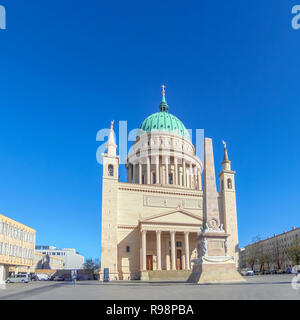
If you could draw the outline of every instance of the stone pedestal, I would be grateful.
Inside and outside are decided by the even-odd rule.
[[[195,283],[212,283],[235,282],[244,282],[245,280],[239,273],[236,268],[236,264],[234,260],[234,257],[227,254],[227,238],[230,234],[225,234],[222,229],[219,231],[214,231],[208,228],[208,232],[205,231],[200,234],[198,238],[198,244],[197,248],[198,252],[198,259],[193,260],[194,263],[192,273],[186,282]]]
[[[245,280],[239,273],[236,269],[236,266],[234,262],[232,257],[224,256],[223,257],[219,256],[214,257],[212,256],[208,258],[204,257],[199,259],[195,259],[192,273],[187,282],[192,283],[197,283],[201,284],[208,283],[213,283],[236,282],[244,282]]]

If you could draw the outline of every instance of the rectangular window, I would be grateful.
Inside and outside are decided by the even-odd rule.
[[[127,253],[130,252],[130,246],[126,246],[126,251]]]
[[[182,242],[181,241],[177,241],[176,243],[176,247],[182,247]]]

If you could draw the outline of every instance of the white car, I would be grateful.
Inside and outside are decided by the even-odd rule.
[[[254,271],[250,268],[246,268],[241,270],[242,275],[247,276],[254,276]]]
[[[292,272],[294,274],[300,273],[300,265],[295,265],[292,269],[291,273]]]
[[[246,275],[249,276],[254,276],[254,272],[251,268],[247,268],[246,271]]]
[[[43,281],[48,281],[49,280],[49,276],[46,274],[36,274],[36,280]]]
[[[21,283],[19,282],[25,283],[29,283],[30,279],[28,275],[26,274],[16,274],[18,275],[11,276],[7,278],[6,283]]]

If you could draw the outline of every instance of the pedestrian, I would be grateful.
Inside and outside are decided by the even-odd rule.
[[[73,270],[72,273],[72,282],[74,286],[76,283],[77,274],[76,271]]]

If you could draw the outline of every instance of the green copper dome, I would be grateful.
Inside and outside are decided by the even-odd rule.
[[[190,141],[190,136],[187,130],[182,122],[175,116],[169,113],[168,110],[169,108],[164,96],[160,104],[159,109],[160,107],[160,112],[155,113],[146,118],[139,128],[148,133],[152,131],[165,131],[178,134],[182,136],[186,139]]]

